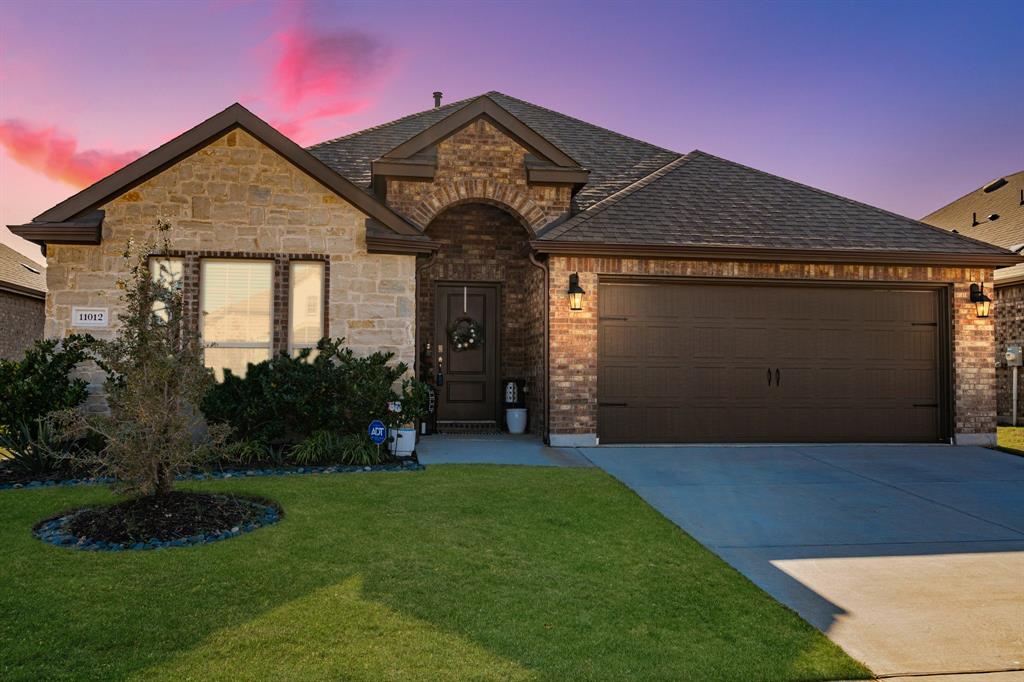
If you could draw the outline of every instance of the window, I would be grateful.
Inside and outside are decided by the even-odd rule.
[[[272,261],[244,260],[208,260],[201,261],[200,287],[201,291],[201,333],[205,349],[205,365],[213,369],[218,380],[222,380],[224,368],[231,369],[235,375],[244,376],[249,362],[258,363],[271,357],[272,341],[273,268]]]
[[[290,291],[289,310],[290,314],[289,335],[290,352],[294,357],[304,348],[314,348],[323,335],[323,312],[324,266],[323,262],[302,261],[292,261],[290,265]]]
[[[184,259],[179,257],[151,257],[148,264],[152,280],[170,289],[180,291],[183,285],[184,265]],[[167,314],[164,304],[156,300],[153,304],[153,312],[158,319],[166,322]]]

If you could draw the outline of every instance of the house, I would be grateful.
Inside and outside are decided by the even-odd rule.
[[[44,267],[4,244],[0,244],[0,359],[20,359],[27,348],[42,337],[45,317],[44,308],[46,293],[46,279]]]
[[[992,181],[922,218],[923,222],[1020,253],[1024,248],[1024,170]],[[995,269],[994,288],[997,364],[997,411],[1000,422],[1013,423],[1013,372],[1005,359],[1005,352],[1008,346],[1021,346],[1024,342],[1024,264]],[[1019,394],[1016,423],[1020,424],[1024,411],[1024,390],[1019,382],[1018,389]],[[1018,371],[1018,382],[1024,381],[1024,372]]]
[[[166,270],[181,281],[190,321],[203,335],[208,365],[244,371],[246,363],[306,346],[322,335],[344,336],[358,353],[389,349],[437,387],[437,421],[453,428],[500,424],[502,378],[525,379],[530,428],[556,445],[649,442],[994,442],[995,426],[994,320],[979,314],[971,286],[991,288],[993,268],[1017,264],[1022,258],[1003,249],[703,153],[669,151],[495,91],[429,109],[304,150],[237,103],[12,231],[43,246],[48,259],[47,336],[64,336],[86,323],[95,335],[116,316],[121,251],[128,237],[144,238],[159,218],[174,224]]]

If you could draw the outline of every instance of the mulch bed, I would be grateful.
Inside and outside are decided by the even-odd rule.
[[[99,550],[147,549],[205,543],[232,537],[278,521],[284,513],[277,504],[268,500],[232,495],[176,491],[167,495],[138,498],[107,506],[68,511],[35,525],[34,534],[41,539],[57,545]]]

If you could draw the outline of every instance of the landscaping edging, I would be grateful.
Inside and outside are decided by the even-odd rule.
[[[234,478],[320,474],[363,473],[406,471],[417,471],[425,469],[424,465],[410,460],[398,463],[368,466],[342,465],[303,467],[244,469],[203,472],[175,477],[180,481],[228,479]],[[11,489],[35,489],[53,487],[64,487],[80,485],[109,485],[116,481],[110,477],[93,477],[95,478],[34,481],[23,483],[12,483],[0,484],[0,490]]]
[[[244,501],[258,509],[262,509],[263,513],[259,518],[217,533],[207,533],[164,541],[152,538],[146,542],[118,543],[90,539],[73,535],[68,528],[74,517],[87,510],[82,509],[42,522],[33,529],[33,534],[37,539],[60,547],[88,551],[138,551],[206,544],[232,538],[278,522],[282,516],[282,512],[278,507],[253,500]]]

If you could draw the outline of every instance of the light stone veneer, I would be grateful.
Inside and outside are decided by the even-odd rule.
[[[357,354],[365,355],[379,350],[395,352],[396,359],[412,366],[415,354],[415,256],[367,254],[365,239],[365,215],[243,130],[237,128],[104,205],[103,242],[97,246],[49,245],[47,259],[46,337],[63,337],[74,332],[89,332],[101,337],[112,337],[120,307],[117,280],[127,275],[122,253],[129,237],[141,242],[156,235],[155,222],[162,218],[173,225],[169,235],[172,250],[286,254],[327,254],[331,262],[328,300],[329,336],[344,337]],[[109,307],[113,326],[110,330],[76,329],[71,326],[72,305]],[[103,380],[98,371],[87,372],[93,385]]]

